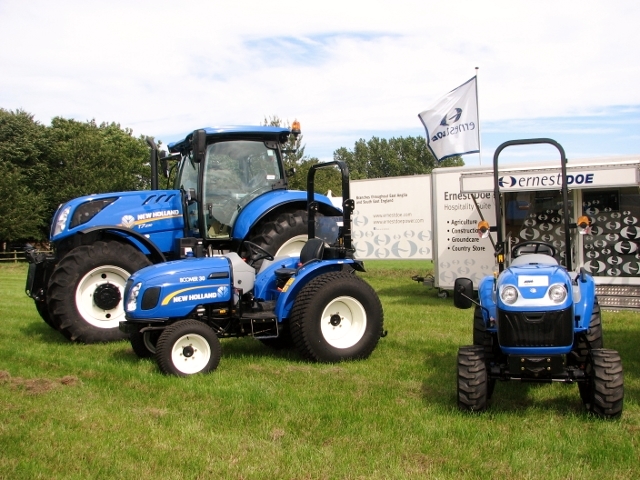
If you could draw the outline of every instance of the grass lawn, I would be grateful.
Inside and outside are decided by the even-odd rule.
[[[42,321],[24,290],[26,263],[0,267],[0,317],[3,327],[0,337],[0,479],[62,478],[257,479],[397,479],[405,478],[470,479],[627,479],[640,477],[640,314],[629,312],[603,312],[604,346],[620,351],[625,371],[625,408],[620,421],[599,420],[585,413],[575,385],[498,383],[488,412],[479,415],[459,412],[456,406],[456,355],[458,346],[471,343],[472,310],[455,310],[451,299],[438,299],[435,291],[411,280],[412,275],[426,273],[429,262],[366,262],[368,272],[362,276],[376,289],[382,301],[388,333],[368,360],[331,365],[303,362],[295,352],[271,350],[251,338],[223,340],[223,357],[216,373],[186,378],[162,376],[153,360],[138,360],[128,342],[94,345],[71,344]]]

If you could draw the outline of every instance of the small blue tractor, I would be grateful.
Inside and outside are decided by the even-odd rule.
[[[457,395],[459,408],[468,411],[484,411],[493,393],[496,381],[553,382],[577,383],[581,399],[588,411],[599,417],[616,418],[622,414],[624,390],[622,362],[617,351],[603,348],[601,313],[596,296],[594,280],[583,268],[572,270],[571,230],[587,233],[592,221],[584,215],[572,224],[567,183],[565,150],[554,139],[509,140],[498,147],[494,156],[494,192],[496,227],[491,227],[483,218],[477,227],[482,238],[496,232],[494,244],[497,266],[495,274],[482,279],[478,287],[478,301],[474,300],[472,280],[457,278],[454,288],[454,305],[459,308],[469,308],[475,304],[473,332],[473,345],[459,348],[457,359]],[[557,148],[561,158],[561,197],[557,219],[565,226],[558,229],[565,239],[556,243],[564,247],[564,252],[558,252],[552,243],[528,241],[513,244],[509,236],[505,240],[503,206],[498,165],[498,156],[509,145],[548,144]],[[557,257],[565,264],[559,264]]]
[[[380,301],[374,290],[354,272],[364,270],[362,262],[355,259],[351,239],[351,215],[355,204],[349,195],[348,169],[344,163],[336,161],[311,166],[308,176],[308,239],[298,256],[274,256],[264,248],[250,241],[244,241],[243,256],[234,251],[206,257],[202,240],[194,237],[186,259],[167,262],[143,268],[130,277],[124,290],[125,321],[120,322],[120,329],[129,335],[134,352],[140,357],[155,357],[161,371],[166,374],[181,376],[210,372],[216,369],[221,357],[220,338],[251,336],[268,345],[278,348],[294,346],[305,359],[321,362],[337,362],[345,360],[366,358],[372,353],[383,333],[383,313]],[[317,169],[338,166],[342,171],[343,211],[342,217],[324,217],[322,222],[316,222],[316,212],[320,204],[314,197],[314,176]],[[258,272],[254,267],[261,262]]]
[[[119,329],[119,321],[124,320],[123,295],[126,282],[132,273],[146,266],[185,257],[195,238],[201,240],[198,245],[208,256],[221,251],[241,252],[248,240],[272,255],[298,255],[307,237],[306,192],[288,190],[282,148],[292,135],[300,135],[300,123],[294,122],[292,128],[254,126],[220,127],[196,130],[180,141],[168,145],[168,155],[149,140],[152,190],[109,193],[76,198],[60,206],[53,218],[50,235],[54,255],[49,255],[33,250],[26,252],[30,263],[25,292],[35,301],[36,309],[44,320],[70,340],[86,343],[103,342],[127,338]],[[316,195],[318,217],[341,214],[326,196]],[[158,172],[162,171],[168,179],[170,160],[177,167],[173,189],[158,190]]]

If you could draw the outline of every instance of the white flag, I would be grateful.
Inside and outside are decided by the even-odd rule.
[[[427,145],[435,157],[439,161],[451,156],[472,153],[478,153],[480,149],[476,78],[475,76],[440,99],[433,108],[425,111],[418,115],[426,130]]]

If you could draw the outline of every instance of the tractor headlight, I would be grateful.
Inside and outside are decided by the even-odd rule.
[[[126,307],[126,311],[129,312],[135,311],[137,307],[137,300],[142,284],[139,282],[133,286],[129,292]]]
[[[555,303],[562,303],[566,299],[567,295],[567,291],[564,285],[560,284],[554,284],[549,288],[548,293],[549,298]]]
[[[503,288],[500,294],[500,296],[503,302],[510,305],[514,304],[518,298],[518,291],[516,287],[510,285]]]
[[[53,224],[52,237],[53,237],[59,234],[65,230],[67,221],[71,208],[71,206],[68,206],[63,209],[60,212],[57,216],[54,225]]]

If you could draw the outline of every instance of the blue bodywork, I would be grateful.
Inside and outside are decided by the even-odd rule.
[[[595,283],[591,275],[570,273],[562,266],[552,265],[529,264],[506,268],[496,280],[492,275],[482,279],[477,289],[487,332],[497,333],[499,328],[499,311],[513,313],[551,313],[559,311],[570,310],[573,321],[573,329],[574,335],[588,330],[593,308],[593,301],[595,297]],[[566,345],[553,346],[513,347],[500,345],[501,350],[506,354],[527,355],[551,355],[566,354],[571,351],[574,341],[573,335]],[[555,303],[548,297],[549,287],[555,284],[564,285],[568,294],[562,303]],[[501,299],[499,294],[505,286],[515,286],[518,290],[518,299],[513,305],[508,305]],[[536,286],[526,286],[526,280],[530,280]]]
[[[177,190],[155,190],[147,191],[120,192],[85,196],[74,199],[60,206],[54,217],[50,238],[53,245],[58,245],[90,230],[94,232],[107,232],[120,236],[146,254],[156,253],[154,260],[166,254],[170,257],[179,255],[178,239],[197,234],[197,225],[191,224],[189,228],[185,228],[185,205],[184,192]],[[269,213],[288,204],[295,204],[291,211],[306,208],[307,193],[279,188],[264,193],[244,206],[235,219],[230,239],[238,241],[246,239],[253,227]],[[291,132],[288,128],[265,126],[225,126],[204,128],[207,138],[246,138],[277,142],[286,139]],[[168,145],[169,152],[186,154],[191,147],[193,132],[181,140]],[[325,195],[316,195],[315,199],[326,211],[336,215],[339,211]],[[192,216],[195,212],[192,204],[189,208]]]
[[[192,258],[167,262],[147,267],[133,274],[127,283],[124,294],[127,323],[140,322],[146,324],[171,322],[192,317],[197,307],[207,305],[218,310],[231,317],[233,308],[238,304],[237,292],[234,292],[234,274],[233,265],[229,256],[223,256]],[[330,272],[341,271],[345,265],[356,263],[353,259],[318,260],[309,262],[303,266],[299,266],[299,257],[286,257],[277,259],[259,272],[255,277],[253,290],[243,291],[243,295],[252,294],[252,300],[264,302],[273,302],[273,315],[279,323],[288,318],[296,297],[302,288],[317,276]],[[295,271],[284,287],[278,287],[276,271],[281,269],[290,269]],[[135,302],[131,299],[131,291],[135,286],[138,290]],[[153,302],[148,301],[149,297],[155,298]]]

